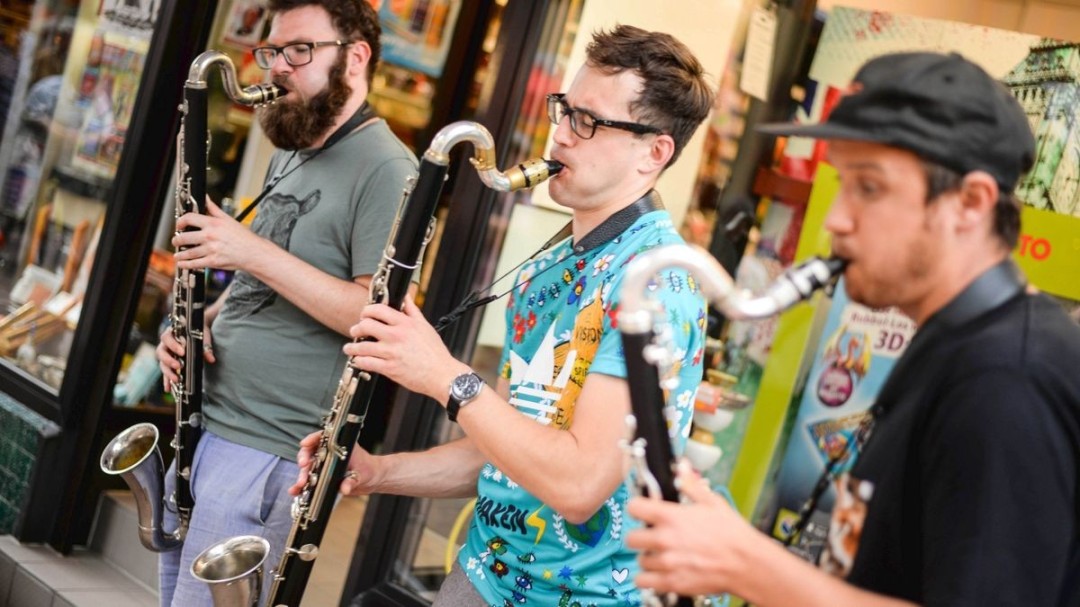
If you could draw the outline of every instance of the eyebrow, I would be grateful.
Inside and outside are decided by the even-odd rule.
[[[302,43],[312,43],[316,41],[313,37],[310,39],[293,39],[276,44],[271,43],[269,40],[264,41],[264,45],[269,46],[283,47],[288,46],[295,44]]]
[[[577,105],[570,102],[569,96],[565,96],[564,100],[570,108],[587,112],[594,118],[598,118],[602,120],[609,120],[617,122],[633,121],[636,120],[632,117],[624,119],[615,119],[604,116],[602,114],[598,114],[596,110],[590,107]]]
[[[843,165],[842,167],[836,164],[829,159],[830,163],[837,169],[867,171],[881,173],[885,172],[884,168],[877,161],[856,161]]]

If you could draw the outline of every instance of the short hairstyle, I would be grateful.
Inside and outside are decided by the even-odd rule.
[[[999,194],[994,208],[993,233],[1005,246],[1011,250],[1017,245],[1021,226],[1021,205],[1013,192],[999,186]],[[922,164],[926,177],[927,190],[926,201],[930,202],[946,192],[959,190],[965,177],[959,172],[932,161],[922,159]]]
[[[310,6],[320,6],[330,14],[332,24],[343,38],[354,41],[362,40],[368,44],[371,49],[371,56],[368,66],[367,80],[370,86],[381,55],[381,29],[378,14],[368,0],[269,0],[268,7],[273,14]]]
[[[643,80],[643,88],[629,109],[635,120],[658,127],[671,136],[675,143],[674,153],[667,165],[673,164],[695,131],[710,111],[715,95],[706,79],[702,65],[684,44],[667,33],[647,31],[633,26],[617,25],[612,30],[596,32],[586,49],[587,65],[608,73],[616,74],[630,69]]]

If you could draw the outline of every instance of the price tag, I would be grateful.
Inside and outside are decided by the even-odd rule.
[[[773,10],[759,7],[754,10],[750,19],[741,75],[740,86],[745,93],[762,101],[768,101],[769,87],[775,44],[777,16]]]

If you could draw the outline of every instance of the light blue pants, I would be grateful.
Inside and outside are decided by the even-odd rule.
[[[214,543],[239,535],[258,535],[270,541],[271,552],[264,564],[262,596],[260,604],[265,603],[270,585],[270,575],[277,565],[293,522],[290,513],[292,498],[286,491],[295,481],[299,471],[295,462],[254,449],[236,444],[205,431],[195,449],[192,479],[192,490],[196,503],[182,549],[159,554],[160,600],[161,607],[208,607],[213,605],[208,585],[194,578],[190,572],[191,563],[201,552]],[[165,496],[171,496],[176,479],[171,466],[166,476]],[[164,528],[171,532],[177,525],[175,513],[166,509]]]

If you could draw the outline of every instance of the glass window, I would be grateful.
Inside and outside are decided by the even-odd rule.
[[[57,391],[59,387],[104,220],[108,197],[123,147],[158,10],[157,3],[122,3],[118,1],[37,0],[5,3],[0,22],[0,115],[3,119],[0,153],[0,360],[18,367]]]

